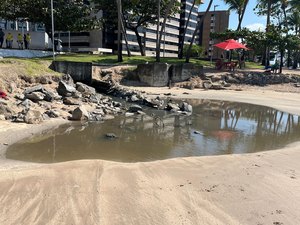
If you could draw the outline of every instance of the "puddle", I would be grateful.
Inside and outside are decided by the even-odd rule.
[[[300,117],[286,113],[267,107],[248,104],[209,100],[189,100],[193,107],[193,116],[176,116],[164,111],[145,111],[148,115],[155,114],[154,116],[117,117],[113,120],[97,123],[88,123],[84,124],[74,123],[60,126],[57,130],[49,131],[15,144],[9,147],[6,154],[6,158],[24,161],[47,163],[84,159],[100,159],[124,162],[134,162],[160,160],[178,157],[182,157],[255,152],[281,148],[295,141],[300,141]],[[114,133],[118,138],[111,139],[106,137],[106,133]]]

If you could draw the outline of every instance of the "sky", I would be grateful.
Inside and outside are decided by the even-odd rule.
[[[266,22],[266,17],[264,16],[259,16],[255,14],[254,9],[256,5],[257,0],[249,0],[249,1],[244,18],[242,23],[242,27],[246,27],[250,29],[251,30],[264,30],[264,29]],[[210,11],[213,11],[215,6],[216,11],[221,10],[228,10],[228,6],[221,0],[214,0]],[[234,30],[237,28],[238,22],[238,17],[236,13],[232,11],[230,13],[229,24],[229,28]],[[205,11],[209,2],[209,0],[204,0],[205,3],[201,5],[199,11]]]

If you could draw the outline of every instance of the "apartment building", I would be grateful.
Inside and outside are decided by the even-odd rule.
[[[228,29],[229,21],[229,11],[223,10],[219,10],[221,11],[210,11],[205,18],[203,24],[200,29],[199,32],[199,37],[198,41],[199,45],[204,47],[206,52],[207,52],[207,57],[215,59],[216,58],[220,58],[220,57],[223,52],[223,51],[215,47],[213,47],[213,45],[220,42],[220,40],[213,39],[210,37],[210,33],[215,32],[222,32]],[[205,12],[199,12],[199,21]]]
[[[198,9],[198,5],[193,5],[193,0],[177,0],[182,3],[180,13],[178,13],[168,19],[163,33],[161,45],[161,57],[178,57],[178,51],[179,41],[182,40],[188,17],[190,11],[192,8],[192,12],[185,37],[185,42],[186,44],[190,43],[192,36],[197,24]],[[95,51],[100,50],[105,52],[107,50],[111,48],[113,52],[117,52],[117,33],[116,29],[108,30],[107,28],[102,30],[97,30],[81,32],[55,31],[55,38],[62,40],[63,51],[71,50],[72,51]],[[32,48],[39,49],[45,49],[51,47],[51,41],[45,32],[43,26],[38,24],[32,24],[26,21],[21,23],[17,21],[9,22],[5,21],[6,24],[0,22],[0,26],[9,28],[12,32],[17,33],[21,31],[26,32],[33,32],[32,44]],[[145,48],[145,52],[147,56],[154,56],[156,51],[156,43],[157,39],[156,35],[157,25],[151,23],[148,27],[140,28],[139,33],[142,38],[142,41]],[[134,32],[127,29],[126,31],[126,35],[128,39],[129,47],[133,55],[140,55],[139,46]],[[97,18],[105,17],[105,12],[101,11],[97,13]],[[126,49],[125,40],[123,39],[123,44],[122,49],[124,54],[126,54]],[[161,22],[164,20],[161,17]],[[41,38],[35,38],[35,36],[39,37]]]
[[[22,20],[22,19],[15,21],[11,21],[5,20],[0,18],[0,28],[2,28],[5,34],[10,33],[12,34],[14,38],[12,46],[14,48],[18,48],[17,39],[18,32],[19,33],[23,34],[22,35],[26,33],[30,33],[32,41],[30,47],[30,48],[43,50],[48,48],[49,44],[51,45],[51,42],[46,33],[43,25],[38,23],[31,23],[27,21]],[[5,47],[5,44],[2,46]]]
[[[188,29],[185,36],[185,42],[186,44],[190,43],[192,36],[197,24],[198,9],[198,5],[193,5],[193,0],[181,0],[181,7],[180,12],[171,17],[167,20],[165,29],[164,29],[162,38],[161,47],[161,57],[178,57],[178,51],[179,41],[181,41],[183,37],[184,30],[187,22],[189,12],[192,9],[191,17],[188,25]],[[157,38],[156,36],[157,28],[157,24],[152,24],[147,27],[139,29],[139,33],[142,38],[142,42],[144,46],[146,55],[149,56],[154,56],[156,51],[156,42]],[[136,36],[134,32],[127,29],[126,33],[128,40],[129,48],[133,55],[140,55],[139,47]],[[112,48],[116,51],[117,47],[117,41],[115,33],[117,31],[110,31],[109,35],[103,35],[106,36],[110,36],[111,40],[109,42],[108,38],[103,38],[104,42],[104,46]],[[122,49],[124,54],[126,54],[126,47],[124,39]],[[161,23],[163,20],[161,18]]]

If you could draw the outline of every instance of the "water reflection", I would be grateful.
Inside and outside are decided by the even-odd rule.
[[[26,161],[43,162],[47,163],[81,159],[101,159],[128,162],[147,161],[178,157],[225,154],[240,153],[246,153],[279,148],[300,139],[300,120],[299,116],[284,113],[272,108],[247,104],[220,101],[204,100],[189,100],[194,107],[192,116],[175,115],[162,111],[147,111],[147,115],[141,115],[133,117],[121,117],[102,123],[95,123],[85,124],[75,123],[61,126],[57,130],[51,131],[12,146],[7,150],[7,158]],[[119,137],[113,140],[105,138],[105,133],[114,133]]]

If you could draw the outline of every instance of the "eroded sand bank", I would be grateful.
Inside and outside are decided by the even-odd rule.
[[[143,163],[128,164],[93,160],[76,161],[49,165],[45,164],[20,163],[15,161],[2,161],[0,168],[0,224],[298,224],[300,217],[299,209],[300,205],[300,143],[294,143],[284,149],[251,154],[204,157],[194,157]],[[288,112],[300,115],[300,101],[299,94],[281,93],[270,91],[265,92],[247,91],[238,92],[234,91],[204,91],[194,90],[190,91],[172,89],[172,93],[176,93],[177,97],[192,98],[206,98],[246,102],[270,106]],[[2,137],[7,133],[7,129],[13,129],[16,136],[28,129],[25,125],[19,126],[0,123],[0,132]],[[142,88],[147,91],[157,93],[169,93],[169,89]],[[181,94],[188,91],[189,95]],[[4,143],[6,139],[0,139]]]

